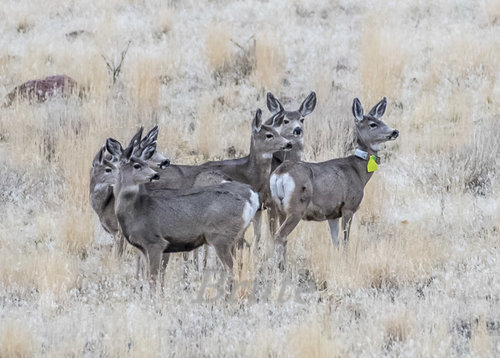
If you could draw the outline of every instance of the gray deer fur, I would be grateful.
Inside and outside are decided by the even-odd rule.
[[[105,146],[100,148],[93,160],[90,172],[90,184],[89,193],[91,206],[96,213],[104,230],[114,237],[116,248],[115,252],[121,258],[125,249],[125,241],[121,234],[114,210],[114,203],[113,186],[115,179],[112,172],[112,167],[111,162],[119,160],[106,152]],[[135,155],[140,158],[144,155],[149,155],[145,150],[151,151],[156,143],[158,132],[158,127],[155,125],[141,141],[141,138],[143,130],[142,126],[132,138],[130,143],[139,142],[140,144],[136,149]],[[149,160],[152,166],[164,166],[169,164],[169,161],[155,150],[152,156]]]
[[[342,217],[342,228],[344,235],[344,244],[348,242],[350,226],[353,215],[358,209],[363,197],[364,188],[374,172],[367,172],[367,164],[371,154],[377,157],[380,144],[397,138],[400,132],[390,127],[380,120],[386,109],[386,98],[384,97],[367,115],[363,115],[363,109],[359,100],[355,98],[353,104],[353,112],[355,120],[355,131],[358,153],[365,153],[366,160],[354,155],[318,163],[284,161],[272,174],[270,180],[270,187],[273,200],[279,211],[281,225],[275,235],[278,248],[277,253],[282,267],[286,252],[286,238],[301,220],[318,221],[328,220],[334,245],[338,247],[338,220]]]
[[[284,111],[279,111],[266,121],[267,125],[262,122],[262,111],[258,109],[252,122],[252,129],[250,150],[248,155],[242,158],[218,161],[211,161],[197,166],[181,165],[172,165],[159,170],[160,180],[152,186],[159,188],[167,187],[181,189],[211,185],[227,181],[235,181],[251,185],[252,189],[257,192],[261,203],[268,201],[269,189],[268,185],[272,162],[272,155],[277,151],[285,151],[294,148],[290,141],[282,137],[274,127],[273,123],[282,121],[285,115]],[[260,209],[254,219],[254,230],[256,241],[260,239],[261,215]]]
[[[120,158],[117,168],[117,180],[114,186],[115,212],[123,234],[129,243],[139,249],[148,264],[151,278],[156,281],[161,266],[165,267],[168,260],[167,253],[189,251],[205,244],[212,245],[215,249],[217,256],[231,273],[233,264],[233,256],[235,244],[242,240],[245,231],[260,205],[257,194],[248,185],[234,182],[194,189],[167,189],[155,190],[143,184],[159,179],[158,173],[149,167],[144,160],[134,157],[133,153],[138,145],[137,141],[123,151],[117,142],[109,138],[105,146],[112,156]]]
[[[281,119],[272,124],[278,131],[281,135],[292,142],[292,149],[288,151],[280,151],[273,154],[272,172],[282,163],[286,160],[293,161],[298,161],[302,160],[302,156],[304,144],[304,130],[303,128],[305,117],[314,111],[317,101],[315,92],[313,91],[306,97],[297,110],[291,111],[285,110],[279,100],[270,92],[267,93],[267,106],[270,112],[274,114],[283,111],[286,115]],[[278,217],[277,210],[271,199],[264,204],[268,207],[268,221],[271,234],[275,234]],[[267,120],[266,124],[272,125]]]

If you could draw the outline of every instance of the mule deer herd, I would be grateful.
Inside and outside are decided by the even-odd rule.
[[[258,108],[252,122],[250,153],[242,158],[209,162],[199,165],[173,165],[157,151],[158,126],[142,137],[142,128],[136,133],[126,148],[110,137],[95,155],[90,173],[90,202],[104,229],[115,237],[117,254],[121,256],[127,243],[137,248],[146,263],[147,277],[154,283],[160,278],[160,283],[171,253],[190,251],[204,245],[211,245],[231,276],[236,248],[245,244],[244,233],[253,221],[256,248],[261,235],[261,213],[268,210],[269,229],[274,236],[276,263],[282,270],[285,264],[287,237],[301,220],[328,221],[333,244],[338,247],[339,221],[341,217],[344,246],[348,244],[350,225],[363,197],[364,188],[380,162],[378,155],[380,144],[397,139],[399,132],[380,121],[387,104],[385,97],[365,115],[359,99],[354,99],[352,110],[354,116],[356,149],[353,155],[318,163],[301,161],[304,144],[304,117],[312,113],[316,105],[316,96],[313,91],[296,111],[287,111],[271,93],[267,93],[267,106],[272,116],[263,122],[262,111]],[[137,265],[138,275],[141,267],[139,257]]]

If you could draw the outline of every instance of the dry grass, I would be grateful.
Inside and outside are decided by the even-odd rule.
[[[269,31],[260,33],[256,36],[255,55],[255,69],[254,74],[256,85],[263,87],[267,90],[274,91],[278,89],[283,78],[285,61],[284,62],[285,50],[274,33]]]
[[[198,114],[198,126],[197,130],[198,136],[197,140],[199,151],[206,157],[212,156],[220,151],[223,146],[221,142],[221,130],[219,118],[220,114],[217,103],[214,102],[212,96],[206,95],[200,99]]]
[[[36,346],[33,332],[27,327],[20,322],[12,319],[2,320],[2,324],[0,328],[0,355],[3,357],[29,357],[34,355],[36,351]]]
[[[230,27],[224,24],[215,24],[209,28],[207,32],[205,45],[206,47],[206,53],[209,65],[215,70],[220,69],[230,61],[232,53],[232,47],[230,35]]]
[[[23,81],[66,72],[89,90],[86,98],[54,99],[43,104],[17,103],[0,111],[0,356],[267,356],[278,357],[303,356],[496,356],[499,348],[499,250],[500,206],[498,177],[499,137],[499,68],[498,7],[493,0],[476,7],[464,2],[424,2],[417,7],[407,3],[351,3],[340,6],[318,2],[191,2],[129,1],[53,2],[46,4],[9,0],[1,3],[0,44],[4,50],[0,57],[1,97]],[[221,268],[210,249],[207,272],[195,271],[191,258],[186,264],[180,255],[173,255],[166,274],[166,292],[150,294],[146,283],[135,280],[135,252],[129,249],[121,261],[112,256],[112,239],[101,228],[88,203],[89,169],[96,151],[110,135],[125,143],[139,126],[160,125],[159,147],[174,163],[190,163],[245,154],[249,148],[250,124],[257,107],[265,108],[265,90],[271,90],[295,108],[312,89],[318,93],[318,108],[305,120],[305,158],[318,161],[352,153],[352,97],[358,96],[367,111],[383,96],[389,97],[385,121],[402,132],[399,140],[386,144],[379,169],[366,188],[363,202],[354,219],[349,247],[345,251],[333,249],[327,223],[302,222],[289,238],[287,272],[279,273],[270,257],[271,237],[265,229],[260,250],[246,249],[239,253],[235,271],[238,288],[232,299],[212,299],[220,293]],[[128,40],[132,41],[116,85],[112,86],[102,55],[116,61]],[[84,29],[87,34],[68,41],[65,33]],[[209,284],[201,302],[195,301],[206,279]],[[252,229],[245,238],[252,243]]]
[[[396,98],[400,95],[406,72],[405,67],[411,60],[411,54],[408,48],[405,34],[401,32],[394,32],[392,27],[389,27],[384,20],[377,16],[369,15],[363,22],[360,49],[360,80],[362,97],[365,102],[370,103],[376,103],[379,99],[380,93],[384,93],[388,98]]]

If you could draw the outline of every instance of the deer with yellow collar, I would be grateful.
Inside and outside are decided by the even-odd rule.
[[[380,161],[377,155],[381,144],[387,141],[395,140],[400,135],[398,131],[390,127],[380,120],[385,111],[387,102],[385,97],[375,105],[367,115],[363,115],[363,108],[359,100],[355,97],[352,110],[355,120],[355,131],[357,146],[354,155],[318,163],[284,161],[272,174],[270,178],[270,187],[272,199],[278,210],[280,219],[280,226],[276,233],[275,237],[278,248],[279,264],[283,267],[286,250],[287,237],[301,220],[314,221],[328,221],[330,228],[333,245],[338,246],[338,233],[339,219],[342,218],[343,238],[345,245],[348,241],[351,221],[362,200],[364,189]]]

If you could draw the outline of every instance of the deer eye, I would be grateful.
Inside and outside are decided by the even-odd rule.
[[[113,170],[110,168],[105,168],[105,172],[108,173],[109,173]]]
[[[302,123],[304,123],[304,118],[301,118],[300,121]]]
[[[268,133],[267,135],[266,133],[266,138],[270,139],[274,137],[274,135],[270,133]]]
[[[376,128],[377,126],[377,124],[375,123],[370,123],[370,127],[372,128]]]
[[[284,122],[286,124],[290,123],[289,122],[289,120],[285,119]]]
[[[133,167],[136,169],[140,169],[141,167],[142,166],[138,163],[135,163]]]

